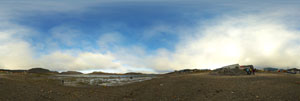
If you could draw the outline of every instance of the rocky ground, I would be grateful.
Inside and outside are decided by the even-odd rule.
[[[128,101],[195,101],[210,100],[217,101],[250,100],[273,101],[300,101],[300,75],[277,73],[257,73],[257,75],[231,76],[226,76],[210,75],[207,73],[198,73],[196,74],[179,74],[165,75],[151,80],[129,84],[121,86],[111,86],[113,87],[99,86],[71,87],[62,85],[60,80],[48,79],[48,75],[33,75],[25,74],[27,75],[15,74],[0,74],[0,101],[123,101],[121,100]]]

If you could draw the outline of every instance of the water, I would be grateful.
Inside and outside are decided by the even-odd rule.
[[[87,85],[94,86],[120,86],[126,84],[137,82],[141,82],[146,80],[150,80],[156,77],[155,75],[57,75],[56,74],[55,79],[58,79],[62,81],[62,85],[63,84],[67,86],[89,86]]]

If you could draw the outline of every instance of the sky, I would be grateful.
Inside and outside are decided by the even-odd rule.
[[[84,72],[100,71],[121,73],[128,72],[159,73],[163,73],[183,69],[213,69],[232,64],[246,65],[251,64],[258,68],[266,67],[293,68],[300,68],[300,1],[294,0],[200,0],[91,0],[87,1],[77,0],[53,0],[49,1],[39,0],[28,0],[24,1],[14,0],[0,0],[0,69],[28,69],[36,67],[41,67],[56,71],[65,71],[74,70]]]

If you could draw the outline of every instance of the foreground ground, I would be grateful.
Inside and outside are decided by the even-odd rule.
[[[97,87],[72,87],[64,86],[57,80],[47,79],[47,76],[31,75],[20,75],[14,74],[6,75],[0,74],[0,101],[52,101],[112,101],[110,100],[119,101],[126,100],[127,101],[194,101],[211,100],[216,101],[220,100],[224,101],[241,100],[280,101],[300,101],[300,75],[271,73],[258,73],[254,76],[220,76],[210,75],[206,73],[200,73],[198,74],[166,75],[147,81],[120,86],[110,87],[99,86]]]

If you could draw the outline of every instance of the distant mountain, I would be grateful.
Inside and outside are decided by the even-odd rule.
[[[29,73],[33,73],[46,74],[58,74],[58,72],[56,71],[51,71],[47,69],[41,68],[33,68],[26,71]]]
[[[75,71],[69,71],[65,72],[61,72],[60,74],[83,74],[83,73]]]
[[[170,72],[166,74],[180,74],[193,73],[200,73],[205,72],[209,72],[212,70],[206,69],[185,69],[181,70],[175,70],[174,72]]]
[[[0,72],[5,72],[9,73],[7,72],[12,73],[26,73],[28,71],[26,70],[12,70],[4,69],[0,69]]]
[[[96,71],[88,74],[93,75],[143,75],[143,73],[132,72],[126,73],[109,73],[98,71]]]
[[[29,69],[28,72],[29,73],[50,73],[51,71],[47,69],[41,68],[31,68],[33,69]]]
[[[113,73],[109,73],[98,71],[96,71],[88,74],[93,75],[117,75],[119,74]]]
[[[32,68],[28,70],[14,70],[0,69],[0,72],[11,73],[26,73],[24,74],[28,73],[32,73],[45,74],[58,74],[58,72],[56,71],[51,71],[47,69],[41,68]]]
[[[143,73],[131,72],[127,73],[123,74],[125,75],[143,75]]]

